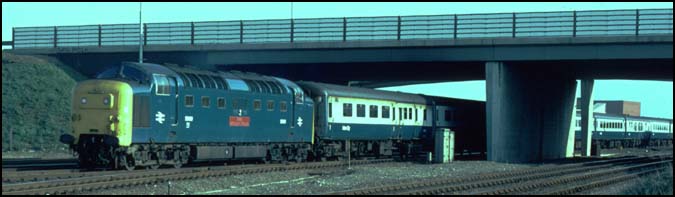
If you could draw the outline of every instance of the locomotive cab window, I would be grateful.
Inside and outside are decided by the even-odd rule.
[[[185,106],[188,107],[193,107],[194,105],[194,97],[191,95],[186,95],[185,98]]]
[[[156,96],[157,95],[164,96],[168,96],[170,93],[170,88],[169,81],[167,77],[163,75],[153,75],[154,79]]]
[[[299,88],[294,88],[295,94],[294,92],[295,96],[294,95],[295,99],[295,103],[298,104],[303,104],[304,96],[303,91]]]

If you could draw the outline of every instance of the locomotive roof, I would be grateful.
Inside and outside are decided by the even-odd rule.
[[[139,68],[148,74],[162,74],[176,77],[182,84],[186,83],[188,79],[186,79],[184,74],[195,74],[194,77],[200,77],[205,75],[213,77],[218,77],[223,79],[242,80],[242,84],[236,84],[242,88],[238,88],[235,90],[255,91],[262,91],[259,88],[266,88],[275,89],[274,86],[278,86],[282,89],[280,93],[285,94],[291,93],[290,92],[289,88],[296,88],[297,85],[287,80],[279,78],[262,75],[255,73],[235,71],[227,71],[229,72],[207,70],[203,69],[196,69],[188,67],[183,67],[173,64],[168,64],[162,65],[150,63],[122,62],[122,65]],[[221,81],[230,86],[234,84],[228,84],[228,81]],[[259,89],[250,86],[258,86]],[[264,80],[266,84],[257,84],[259,83],[263,83]],[[264,87],[258,85],[263,85]]]
[[[296,82],[298,85],[310,91],[309,94],[314,95],[318,93],[322,95],[348,97],[356,98],[375,99],[388,100],[400,102],[416,103],[423,104],[427,104],[428,100],[422,95],[388,91],[371,89],[358,87],[353,87],[330,84],[315,82],[299,81],[301,82]]]

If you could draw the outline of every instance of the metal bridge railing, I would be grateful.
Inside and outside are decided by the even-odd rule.
[[[587,11],[544,12],[473,14],[404,16],[359,17],[299,19],[221,21],[164,23],[147,23],[143,25],[143,45],[188,44],[193,45],[241,43],[305,42],[371,40],[447,39],[513,37],[568,37],[591,36],[673,34],[673,9],[641,9],[639,10],[609,10]],[[140,33],[139,24],[113,24],[107,25],[63,26],[45,27],[23,27],[13,28],[13,48],[37,48],[109,46],[120,45],[138,45]]]

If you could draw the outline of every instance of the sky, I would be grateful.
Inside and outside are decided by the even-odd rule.
[[[593,10],[673,8],[673,2],[649,2],[643,3],[613,2],[536,3],[530,2],[499,2],[463,3],[429,2],[424,3],[398,2],[389,3],[381,2],[351,2],[343,3],[321,2],[297,2],[292,4],[288,2],[202,3],[148,2],[142,4],[143,9],[142,16],[143,23],[242,20],[271,19],[302,18],[316,18],[372,16],[425,15],[518,12],[570,11],[575,10]],[[111,3],[86,3],[74,2],[60,3],[44,2],[38,3],[2,2],[2,41],[11,41],[12,27],[52,26],[106,24],[139,23],[139,2]],[[594,88],[594,100],[624,100],[641,102],[641,112],[643,116],[673,118],[673,83],[657,81],[605,80],[596,80]],[[464,82],[441,83],[382,88],[389,90],[485,101],[485,81],[467,81]]]

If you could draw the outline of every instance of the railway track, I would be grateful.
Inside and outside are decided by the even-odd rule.
[[[33,170],[54,169],[73,168],[77,166],[77,159],[52,159],[30,158],[24,159],[2,159],[2,165],[3,171],[14,171],[29,170]]]
[[[534,191],[538,194],[544,193],[559,194],[569,194],[610,184],[620,181],[629,179],[632,177],[654,172],[667,165],[672,164],[673,156],[669,155],[664,155],[644,157],[620,158],[615,159],[554,166],[550,165],[515,171],[482,174],[460,178],[441,178],[391,185],[340,192],[330,194],[345,195],[360,195],[407,194],[425,195],[452,194],[513,194],[526,193]],[[564,184],[580,183],[585,181],[596,181],[570,188]],[[546,188],[561,188],[566,187],[557,191],[546,192]],[[629,173],[628,175],[616,177],[624,173]]]
[[[344,161],[305,163],[283,165],[285,164],[244,165],[195,168],[158,170],[138,171],[111,171],[109,173],[95,172],[100,174],[82,177],[43,181],[9,184],[3,183],[2,190],[2,195],[11,195],[24,194],[33,195],[56,194],[67,194],[85,191],[92,191],[96,190],[118,188],[180,180],[184,180],[237,175],[281,171],[310,169],[331,168],[349,165]],[[389,162],[394,161],[391,159],[381,159],[377,160],[363,160],[351,161],[351,165],[362,165]]]

